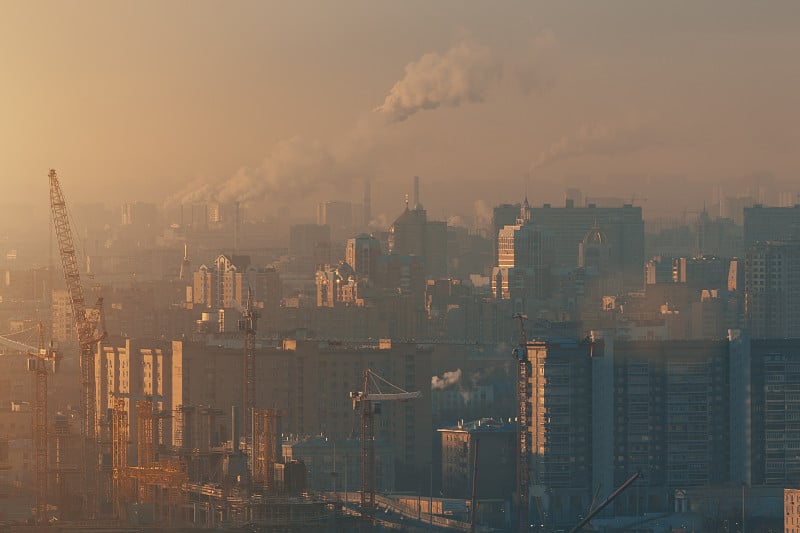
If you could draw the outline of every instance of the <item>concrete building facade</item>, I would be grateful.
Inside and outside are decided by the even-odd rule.
[[[643,287],[644,247],[644,226],[641,207],[630,205],[619,207],[597,207],[591,203],[586,207],[575,207],[573,201],[567,200],[565,207],[559,208],[546,204],[542,207],[534,207],[531,212],[532,218],[536,224],[553,232],[555,245],[553,265],[571,268],[578,264],[579,245],[588,231],[596,224],[603,228],[611,248],[611,267],[621,272],[626,290],[637,290]]]

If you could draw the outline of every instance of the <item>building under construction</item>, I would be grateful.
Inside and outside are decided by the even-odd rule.
[[[189,368],[182,368],[183,358],[172,359],[172,351],[162,346],[137,348],[128,339],[123,346],[104,344],[106,337],[102,295],[93,307],[87,307],[67,204],[55,169],[48,174],[51,212],[73,325],[77,334],[80,383],[80,407],[74,417],[80,421],[78,435],[60,420],[47,420],[47,363],[55,360],[54,351],[46,349],[41,331],[38,349],[17,343],[12,347],[30,356],[29,366],[36,378],[32,430],[35,452],[35,523],[48,523],[55,508],[61,520],[70,518],[66,511],[75,509],[74,517],[97,525],[107,523],[152,525],[162,527],[193,525],[212,527],[252,524],[296,530],[308,527],[317,529],[335,520],[335,511],[325,500],[308,497],[302,481],[302,466],[282,464],[280,443],[282,411],[257,407],[255,354],[257,311],[252,307],[250,290],[244,308],[240,308],[243,347],[238,358],[241,362],[237,389],[244,392],[238,402],[191,402],[183,392],[184,379],[189,382]],[[49,486],[51,476],[57,480],[56,493],[63,497],[68,485],[81,501],[54,507],[55,496]],[[226,432],[217,423],[224,415],[219,405],[232,406]],[[79,452],[67,457],[68,442],[77,440]],[[49,454],[55,448],[55,469],[48,468]],[[67,483],[68,472],[76,477]]]

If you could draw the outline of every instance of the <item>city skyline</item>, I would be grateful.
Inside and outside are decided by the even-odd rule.
[[[617,2],[594,6],[509,3],[501,9],[482,4],[430,3],[379,4],[245,3],[228,10],[215,3],[139,3],[120,10],[99,2],[70,4],[9,4],[3,24],[0,53],[9,74],[0,94],[5,117],[0,137],[7,150],[0,177],[6,192],[4,203],[35,207],[45,188],[43,176],[50,167],[59,168],[72,201],[122,202],[126,199],[173,203],[185,198],[248,202],[281,215],[295,209],[298,198],[320,200],[358,193],[365,178],[376,187],[374,214],[391,220],[400,211],[412,175],[423,176],[425,202],[441,211],[431,215],[470,214],[478,197],[490,206],[521,195],[526,183],[533,201],[558,203],[566,187],[581,187],[588,195],[638,198],[654,214],[671,208],[698,209],[714,186],[737,190],[756,183],[794,194],[799,76],[789,67],[799,43],[792,24],[799,8],[792,2],[775,2],[765,8],[744,2],[646,6]],[[295,216],[314,217],[312,201]]]

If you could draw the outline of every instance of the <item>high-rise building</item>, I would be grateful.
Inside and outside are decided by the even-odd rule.
[[[282,424],[285,434],[302,435],[324,435],[336,441],[344,441],[350,438],[353,426],[358,420],[352,409],[349,392],[363,389],[364,371],[369,368],[388,381],[408,391],[428,391],[431,383],[431,351],[419,348],[418,343],[359,343],[355,345],[290,340],[277,347],[260,347],[255,352],[256,407],[268,407],[283,410]],[[241,346],[227,347],[172,341],[171,390],[173,408],[206,405],[229,412],[231,406],[241,406],[242,353]],[[381,414],[375,417],[375,440],[390,445],[393,453],[398,486],[411,490],[416,489],[418,480],[429,474],[426,465],[431,460],[431,396],[426,393],[421,399],[404,402],[383,402]],[[180,421],[176,421],[174,438],[181,436]]]
[[[692,258],[681,257],[673,260],[672,282],[677,283],[685,283],[695,290],[706,289],[725,289],[727,286],[730,260],[722,259],[715,257],[700,256]]]
[[[77,338],[75,328],[70,296],[68,291],[63,289],[57,289],[52,291],[51,298],[51,323],[52,339],[60,343],[65,343],[73,341]]]
[[[751,207],[744,208],[744,226],[743,230],[744,240],[744,247],[747,248],[757,242],[800,240],[800,204],[790,207],[765,207],[759,203]]]
[[[800,368],[800,339],[751,339],[745,330],[731,337],[731,482],[784,487],[797,486],[800,482]]]
[[[378,259],[382,254],[382,249],[380,241],[369,235],[362,233],[347,241],[345,259],[346,263],[351,267],[357,276],[369,278],[375,275]]]
[[[530,209],[526,198],[515,224],[503,227],[497,234],[498,261],[492,272],[491,284],[493,296],[497,299],[509,299],[519,302],[520,312],[524,310],[526,300],[543,298],[546,294],[547,280],[555,246],[552,233],[531,221]]]
[[[100,418],[96,430],[100,435],[102,425],[101,420],[114,406],[117,399],[123,400],[128,422],[128,433],[131,437],[128,446],[128,464],[135,464],[137,456],[137,439],[136,435],[137,417],[136,402],[147,397],[153,398],[155,412],[171,412],[171,374],[170,370],[171,358],[171,347],[169,343],[163,342],[144,344],[128,339],[120,339],[115,342],[105,341],[98,346],[97,361],[95,365],[95,381],[97,385],[96,410]],[[153,434],[154,446],[161,444],[169,445],[172,439],[170,424],[164,420]]]
[[[645,279],[646,285],[651,285],[663,283],[673,283],[673,261],[671,258],[659,256],[655,256],[648,261],[645,266]]]
[[[791,243],[775,242],[757,243],[750,246],[746,253],[744,272],[744,301],[745,323],[754,338],[788,338],[800,336],[800,240]]]
[[[573,342],[529,342],[527,348],[528,358],[531,363],[531,407],[530,426],[532,459],[531,464],[531,483],[535,488],[534,492],[548,491],[550,495],[547,512],[551,519],[560,524],[574,517],[576,510],[589,508],[592,489],[592,361],[588,346]]]
[[[211,309],[225,309],[236,308],[237,304],[242,305],[247,296],[248,290],[252,288],[254,301],[258,307],[275,307],[280,304],[281,292],[281,282],[277,271],[273,268],[259,268],[252,264],[249,256],[220,254],[211,265],[202,265],[193,274],[192,303]]]
[[[554,236],[554,265],[573,269],[578,263],[579,245],[587,233],[595,224],[602,228],[607,237],[611,251],[611,268],[622,273],[625,290],[637,290],[643,288],[644,246],[644,226],[641,207],[626,204],[622,207],[599,207],[591,203],[583,208],[574,206],[573,201],[567,201],[566,206],[562,208],[553,207],[549,204],[539,207],[532,208],[532,218],[536,225],[551,231]]]
[[[492,231],[491,236],[493,243],[494,261],[494,265],[498,265],[498,246],[497,237],[500,230],[507,226],[514,225],[519,216],[522,205],[518,203],[516,204],[502,204],[493,208],[492,225],[491,229]]]
[[[413,209],[406,208],[404,212],[398,217],[389,229],[389,253],[397,255],[417,256],[423,258],[425,274],[428,278],[447,277],[447,229],[446,222],[428,221],[426,212],[420,204]]]
[[[617,341],[597,335],[589,342],[568,341],[529,342],[528,356],[532,364],[531,391],[532,484],[548,494],[546,502],[548,516],[557,523],[567,524],[588,508],[597,485],[618,487],[635,471],[644,473],[636,491],[627,491],[614,502],[617,514],[635,514],[668,509],[673,489],[726,484],[730,478],[730,359],[727,341]]]

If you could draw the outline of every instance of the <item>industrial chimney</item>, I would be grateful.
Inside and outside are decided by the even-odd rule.
[[[366,179],[364,185],[363,212],[363,227],[368,230],[371,220],[371,184],[369,179]]]
[[[235,205],[234,216],[233,239],[234,255],[239,253],[240,226],[240,203],[236,200]]]

